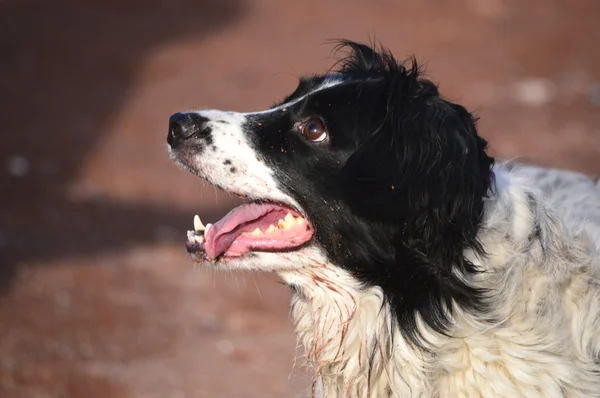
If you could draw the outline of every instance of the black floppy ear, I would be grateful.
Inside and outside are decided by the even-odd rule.
[[[483,201],[491,185],[493,159],[485,153],[486,141],[477,135],[474,117],[463,107],[439,98],[436,86],[432,83],[418,78],[417,68],[413,67],[412,71],[390,75],[386,117],[381,123],[348,160],[342,172],[345,199],[359,216],[391,226],[394,235],[391,239],[396,250],[395,263],[387,272],[387,277],[376,282],[385,290],[409,338],[416,342],[418,332],[414,316],[417,312],[433,330],[444,332],[448,323],[447,315],[453,301],[467,310],[481,309],[481,292],[469,286],[454,271],[466,276],[477,271],[463,255],[465,248],[481,249],[476,238],[483,211]]]
[[[469,229],[465,224],[476,225],[480,220],[483,200],[490,185],[492,160],[485,152],[487,142],[477,134],[473,116],[463,107],[446,101],[437,96],[437,90],[431,82],[420,83],[422,91],[412,94],[412,98],[393,99],[397,104],[388,104],[388,114],[385,120],[348,160],[343,170],[344,181],[347,198],[362,215],[374,219],[385,219],[406,223],[413,229],[425,223],[430,225],[429,229],[437,235],[448,230]],[[427,231],[423,231],[423,238],[434,238]]]

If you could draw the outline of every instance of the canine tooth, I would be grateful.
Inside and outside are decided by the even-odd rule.
[[[212,229],[213,224],[209,223],[205,226],[204,235],[206,236],[208,233],[210,229],[211,227]]]
[[[264,235],[262,231],[261,232],[260,228],[256,228],[251,234],[253,236],[259,236]]]
[[[197,215],[195,215],[194,218],[194,229],[197,231],[204,231],[206,228],[201,221],[200,217]]]
[[[299,216],[296,220],[297,225],[298,225],[302,226],[305,222],[304,218],[300,217]]]
[[[195,236],[194,239],[195,242],[199,244],[203,244],[204,242],[204,237],[202,236]]]
[[[278,227],[281,229],[288,229],[294,227],[296,224],[296,220],[294,216],[290,213],[287,213],[284,219],[280,219],[278,222]]]
[[[278,228],[277,229],[274,225],[270,225],[267,230],[266,232],[269,233],[275,232]]]

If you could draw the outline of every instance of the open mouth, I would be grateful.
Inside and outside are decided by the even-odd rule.
[[[304,216],[294,209],[288,206],[271,202],[259,203],[252,202],[236,207],[215,224],[208,224],[204,226],[197,215],[194,219],[194,231],[188,231],[187,249],[195,261],[207,260],[214,261],[222,257],[239,257],[252,252],[280,252],[293,250],[299,248],[311,239],[314,231],[312,225]]]

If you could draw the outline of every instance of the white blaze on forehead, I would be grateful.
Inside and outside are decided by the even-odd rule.
[[[265,199],[283,202],[300,210],[300,206],[295,200],[280,189],[274,175],[274,171],[267,165],[252,145],[243,128],[249,116],[278,112],[299,102],[314,93],[334,86],[343,82],[340,76],[333,76],[325,79],[323,83],[305,95],[266,111],[247,113],[227,112],[216,110],[189,111],[209,119],[207,123],[211,128],[212,144],[193,157],[194,164],[190,165],[199,172],[210,182],[236,194],[246,195],[255,199]]]
[[[266,114],[283,110],[283,109],[288,108],[302,101],[309,96],[313,94],[335,86],[341,84],[346,80],[342,76],[336,75],[331,75],[326,78],[320,85],[311,90],[306,94],[290,101],[273,108],[267,110],[248,113],[243,114],[246,115],[255,115]]]

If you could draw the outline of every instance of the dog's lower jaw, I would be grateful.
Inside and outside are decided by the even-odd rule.
[[[424,353],[418,352],[403,339],[382,292],[379,287],[363,288],[356,279],[340,268],[325,262],[322,267],[280,272],[280,276],[288,283],[294,287],[292,297],[292,317],[298,338],[306,350],[307,365],[312,372],[312,396],[325,398],[344,397],[357,398],[398,396],[423,397],[433,397],[431,357]],[[439,338],[428,334],[426,326],[422,325],[422,332],[433,340]]]

